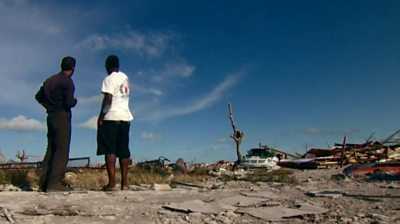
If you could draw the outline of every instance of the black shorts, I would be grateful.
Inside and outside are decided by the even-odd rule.
[[[97,155],[112,154],[121,159],[130,158],[131,154],[129,148],[129,138],[130,122],[124,121],[112,121],[104,120],[102,125],[98,127],[97,134]]]

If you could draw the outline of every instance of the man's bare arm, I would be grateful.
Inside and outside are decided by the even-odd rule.
[[[102,125],[103,121],[105,116],[109,110],[111,106],[112,100],[112,95],[108,93],[104,93],[104,95],[100,112],[98,119],[98,125]]]

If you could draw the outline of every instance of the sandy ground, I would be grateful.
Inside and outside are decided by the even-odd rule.
[[[400,182],[374,182],[358,177],[346,178],[340,174],[341,170],[318,170],[298,171],[294,173],[298,183],[294,184],[286,184],[266,182],[253,183],[241,181],[230,181],[225,183],[217,180],[209,181],[197,185],[204,187],[192,187],[181,185],[175,187],[170,191],[157,191],[143,187],[132,186],[132,190],[113,192],[87,191],[76,191],[64,193],[19,192],[9,191],[0,192],[0,223],[133,223],[304,223],[400,223]]]

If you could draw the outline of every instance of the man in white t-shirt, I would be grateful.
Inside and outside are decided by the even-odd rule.
[[[104,96],[98,120],[97,143],[97,155],[105,155],[105,160],[109,181],[107,185],[103,187],[103,191],[113,191],[117,190],[115,179],[115,168],[116,158],[119,158],[121,173],[121,190],[128,190],[128,167],[131,161],[131,156],[129,148],[129,138],[130,122],[134,119],[129,108],[129,94],[130,90],[129,85],[129,79],[127,75],[119,70],[119,58],[114,55],[109,55],[105,61],[105,65],[108,75],[103,81],[101,92],[102,92]]]

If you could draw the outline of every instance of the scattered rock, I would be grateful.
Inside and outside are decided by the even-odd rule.
[[[11,184],[3,184],[5,185],[0,185],[0,191],[15,191],[13,192],[18,191],[22,191],[20,188],[15,186]]]
[[[74,172],[66,172],[64,177],[63,181],[65,184],[66,185],[71,187],[75,187],[77,182],[78,177],[77,176]]]
[[[379,214],[373,213],[368,216],[373,219],[375,219],[375,221],[379,221],[388,222],[390,221],[390,218],[387,216]]]
[[[156,191],[169,191],[173,190],[171,188],[168,184],[158,184],[154,183],[152,189]]]

